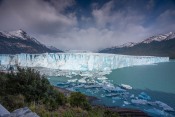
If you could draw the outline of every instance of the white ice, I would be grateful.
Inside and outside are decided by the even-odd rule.
[[[42,54],[15,54],[17,55],[1,54],[0,57],[0,65],[3,66],[9,67],[11,65],[16,65],[24,67],[42,67],[52,69],[67,70],[71,70],[90,71],[109,71],[113,69],[121,68],[126,67],[140,65],[147,65],[161,62],[165,62],[169,61],[169,57],[163,57],[143,56],[132,56],[124,55],[110,54],[90,53],[46,53]],[[81,74],[85,76],[87,75],[85,74]]]

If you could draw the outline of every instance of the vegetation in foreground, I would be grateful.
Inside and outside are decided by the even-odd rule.
[[[50,85],[49,81],[43,76],[40,75],[39,72],[29,68],[25,69],[21,68],[18,68],[18,72],[16,73],[12,72],[6,73],[1,73],[0,71],[0,103],[10,111],[12,111],[19,108],[27,106],[34,112],[36,112],[39,116],[44,117],[118,117],[118,113],[110,111],[100,107],[92,107],[89,103],[85,95],[82,94],[78,92],[74,92],[69,95],[71,96],[64,96],[64,94],[59,92],[58,90],[54,89],[54,87]]]

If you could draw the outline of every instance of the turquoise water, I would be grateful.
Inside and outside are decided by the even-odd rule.
[[[119,86],[121,84],[126,84],[132,86],[133,89],[129,90],[126,90],[125,94],[114,96],[106,96],[109,95],[116,93],[104,90],[104,88],[98,87],[75,87],[82,84],[86,84],[92,80],[94,81],[92,82],[97,82],[99,83],[104,81],[102,80],[98,80],[97,78],[92,78],[90,77],[86,78],[86,83],[79,82],[78,80],[83,78],[82,77],[78,75],[71,78],[66,77],[62,76],[60,77],[52,76],[48,76],[49,80],[53,85],[65,88],[76,91],[79,91],[87,95],[94,96],[100,99],[100,100],[94,102],[94,104],[98,104],[110,106],[114,106],[126,108],[134,108],[142,110],[149,113],[150,115],[155,116],[171,116],[175,115],[175,113],[173,112],[169,112],[165,111],[162,107],[156,105],[144,104],[138,104],[132,103],[131,99],[136,99],[138,98],[140,93],[143,92],[147,94],[147,95],[151,97],[151,100],[146,100],[151,102],[160,101],[175,109],[175,64],[174,60],[169,62],[156,64],[154,65],[149,65],[130,67],[113,70],[110,74],[106,75],[107,80],[103,80],[109,83],[115,86]],[[66,82],[71,79],[78,79],[74,82],[68,83]],[[62,82],[67,84],[61,84]]]
[[[107,77],[112,80],[116,83],[120,84],[122,83],[131,85],[134,89],[149,89],[155,91],[159,91],[169,93],[174,93],[175,95],[175,62],[172,61],[172,62],[161,63],[154,65],[141,66],[124,68],[115,70],[109,75]]]

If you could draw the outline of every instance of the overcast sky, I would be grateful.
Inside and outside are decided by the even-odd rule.
[[[29,34],[33,36],[41,42],[47,45],[52,45],[60,49],[67,50],[71,49],[78,50],[96,50],[100,49],[114,46],[129,42],[138,42],[143,40],[148,37],[162,33],[175,32],[175,0],[0,0],[0,30],[7,31],[22,29]]]

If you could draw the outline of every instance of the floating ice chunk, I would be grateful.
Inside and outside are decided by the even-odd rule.
[[[86,83],[90,85],[95,83],[97,82],[93,79],[87,79],[86,77]]]
[[[131,104],[127,101],[124,101],[125,106],[126,105],[127,105]]]
[[[130,98],[134,98],[134,94],[133,93],[130,97]]]
[[[113,100],[112,99],[112,103],[115,103],[117,101]]]
[[[96,84],[97,85],[93,84],[95,85],[86,85],[83,87],[88,88],[101,88],[101,86]]]
[[[120,96],[120,94],[116,93],[112,93],[104,95],[107,97]]]
[[[94,94],[99,92],[99,90],[95,89],[97,90],[93,91]]]
[[[159,107],[163,108],[163,110],[168,111],[175,111],[173,108],[164,103],[160,101],[155,101],[155,103],[159,105]]]
[[[141,92],[138,97],[140,99],[147,100],[151,100],[151,97],[144,92]]]
[[[112,97],[112,99],[119,100],[121,100],[121,97],[115,96],[117,97]]]
[[[123,93],[119,92],[113,92],[115,93],[106,94],[107,97],[111,97],[116,96],[114,97],[119,96],[123,96],[121,97],[126,98],[128,94],[128,92],[121,92]]]
[[[75,82],[79,79],[71,79],[69,80],[67,81],[69,82]]]
[[[102,97],[105,97],[105,95],[103,94],[99,95]]]
[[[125,89],[131,89],[133,88],[129,85],[123,84],[121,84],[121,87]]]
[[[64,75],[68,78],[72,78],[72,76],[70,75]]]
[[[160,116],[163,116],[164,115],[164,111],[158,110],[160,109],[152,108],[154,109],[149,109],[145,110],[146,112]]]
[[[145,100],[137,99],[133,99],[130,101],[134,104],[138,104],[145,105],[147,104],[147,101]]]
[[[114,91],[121,92],[122,93],[126,91],[126,90],[119,87],[116,87],[112,90]]]
[[[109,70],[104,70],[102,71],[98,71],[98,74],[102,76],[107,75],[105,74],[109,74],[113,71]]]
[[[78,74],[74,71],[72,71],[71,73],[72,75],[76,75]]]
[[[109,79],[105,77],[101,77],[96,79],[100,80],[104,80]]]
[[[174,116],[165,112],[165,111],[154,108],[152,109],[146,109],[145,111],[149,113],[155,115],[153,116],[164,117],[174,117]]]
[[[93,77],[93,74],[90,72],[83,72],[79,75],[81,76],[86,77]]]
[[[57,85],[59,86],[62,85],[60,86],[65,85],[69,85],[69,83],[65,82],[57,82]]]
[[[92,90],[88,89],[85,91],[88,93],[94,94]]]
[[[157,106],[156,102],[149,102],[151,101],[147,102],[147,104],[153,106]]]
[[[103,89],[107,91],[112,92],[110,91],[115,89],[115,88],[113,84],[106,82],[103,83],[99,85],[102,85]]]
[[[82,83],[86,83],[86,82],[85,78],[81,78],[83,79],[79,79],[78,82]]]

